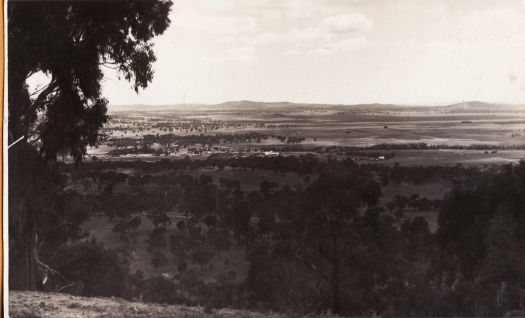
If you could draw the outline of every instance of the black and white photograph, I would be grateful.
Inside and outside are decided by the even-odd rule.
[[[525,0],[6,0],[4,4],[5,63],[4,188],[4,317],[282,318],[291,317],[525,317]]]

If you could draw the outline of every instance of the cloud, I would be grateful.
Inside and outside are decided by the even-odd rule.
[[[241,0],[191,0],[194,2],[184,1],[177,7],[173,19],[175,28],[196,36],[195,42],[200,46],[213,52],[208,60],[213,61],[238,61],[251,62],[270,54],[287,55],[312,54],[320,56],[352,51],[365,47],[367,43],[365,33],[373,28],[374,22],[362,13],[352,10],[351,5],[367,0],[269,0],[256,2]]]
[[[254,36],[250,38],[249,42],[251,45],[258,46],[272,45],[273,44],[283,42],[285,39],[285,35],[279,33],[273,32],[265,32]]]
[[[297,43],[303,45],[309,45],[319,43],[320,41],[324,41],[328,40],[329,36],[323,28],[317,27],[308,27],[300,29],[298,28],[293,28],[288,34],[287,36],[290,42]]]
[[[257,1],[243,0],[178,0],[176,8],[181,11],[191,9],[206,14],[216,16],[254,16],[273,19],[306,18],[319,15],[320,10],[326,14],[335,14],[349,10],[354,6],[370,0],[261,0]]]
[[[368,41],[365,37],[361,36],[360,37],[348,38],[343,39],[336,41],[330,42],[323,46],[313,49],[308,52],[311,55],[327,56],[342,52],[349,52],[361,49],[368,46]]]
[[[237,45],[241,46],[246,43],[255,48],[269,50],[275,49],[280,50],[285,55],[299,55],[301,52],[319,56],[332,55],[341,52],[348,52],[358,50],[368,46],[368,41],[362,31],[369,28],[359,28],[359,32],[357,28],[352,28],[353,32],[333,32],[327,28],[324,22],[316,26],[301,28],[293,28],[286,33],[267,32],[245,39],[237,38]]]
[[[368,41],[365,35],[366,31],[369,31],[373,26],[373,21],[361,13],[357,12],[353,12],[348,14],[342,14],[330,16],[321,21],[317,26],[300,29],[295,29],[290,32],[289,36],[292,42],[296,42],[296,45],[306,50],[308,54],[322,56],[332,55],[341,52],[348,52],[358,50],[368,46]]]
[[[251,47],[240,47],[238,48],[233,48],[221,50],[216,52],[209,57],[209,60],[219,62],[252,62],[258,60],[255,48]]]
[[[525,35],[519,31],[525,29],[525,21],[522,14],[515,10],[505,8],[503,9],[481,10],[464,16],[458,22],[456,31],[457,37],[457,41],[465,45],[481,47],[486,46],[495,46],[496,43],[500,48],[507,47],[511,47],[522,46],[525,40]]]
[[[359,36],[359,37],[345,39],[332,43],[332,48],[336,49],[337,50],[348,51],[352,51],[360,49],[368,46],[369,43],[367,39],[363,36]]]
[[[284,55],[295,55],[299,52],[315,52],[316,55],[330,55],[342,51],[353,51],[367,46],[368,42],[363,34],[373,27],[373,21],[360,13],[352,13],[350,14],[330,16],[316,25],[302,28],[295,27],[283,33],[271,32],[266,32],[255,36],[251,36],[246,40],[238,40],[239,46],[243,43],[248,43],[254,47],[263,47],[267,48],[276,47],[284,47]]]
[[[357,13],[346,14],[342,14],[329,17],[323,21],[323,27],[325,27],[328,32],[336,34],[343,34],[361,32],[366,31],[371,29],[374,23],[369,18],[362,14],[355,12]]]
[[[286,51],[285,50],[284,55],[291,56],[296,56],[301,54],[301,51],[296,49],[291,49]]]
[[[206,14],[193,10],[187,10],[178,15],[175,16],[174,21],[174,27],[180,29],[185,29],[203,32],[207,34],[219,36],[227,36],[236,35],[249,32],[253,32],[257,26],[257,19],[252,16],[226,16]]]

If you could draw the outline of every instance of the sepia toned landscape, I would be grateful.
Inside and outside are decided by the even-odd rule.
[[[344,173],[354,177],[369,179],[363,201],[369,196],[373,207],[357,206],[357,211],[371,213],[400,227],[423,226],[417,240],[429,240],[439,229],[439,212],[450,198],[447,193],[468,181],[496,173],[503,165],[518,164],[525,151],[522,132],[525,126],[523,107],[509,106],[497,113],[491,110],[496,106],[478,102],[432,107],[405,107],[393,105],[297,105],[289,103],[260,103],[244,101],[219,105],[195,106],[190,112],[182,104],[149,111],[117,111],[111,114],[98,146],[90,149],[83,164],[78,167],[66,160],[62,163],[67,182],[65,190],[72,194],[77,211],[83,211],[85,219],[81,226],[87,246],[100,244],[114,251],[125,263],[131,275],[131,284],[152,284],[150,288],[161,288],[155,278],[172,282],[182,303],[197,305],[207,303],[198,291],[184,287],[190,277],[203,288],[217,288],[216,293],[226,292],[225,288],[238,288],[271,272],[269,268],[257,269],[257,248],[290,248],[297,216],[302,218],[303,197],[327,177],[329,182],[338,182],[326,172]],[[148,291],[132,286],[134,298],[158,301],[155,290]],[[248,302],[253,295],[232,295],[239,302]],[[430,245],[421,250],[420,263],[434,247]],[[78,294],[78,281],[65,289]],[[279,311],[276,301],[266,309]],[[171,303],[168,294],[160,297]],[[222,306],[217,298],[213,306]]]
[[[9,56],[7,154],[8,282],[6,314],[12,317],[504,317],[525,315],[525,79],[520,32],[525,17],[525,4],[518,0],[490,1],[393,0],[381,4],[377,1],[301,0],[243,2],[198,0],[68,1],[10,1],[7,6]]]
[[[126,202],[140,201],[145,208],[139,213],[140,221],[132,233],[134,244],[128,245],[127,233],[121,219],[109,217],[104,214],[91,217],[85,224],[86,230],[109,247],[123,249],[127,255],[131,255],[131,269],[172,276],[176,274],[178,262],[185,262],[199,270],[198,260],[173,254],[172,246],[164,243],[157,256],[165,263],[157,267],[152,261],[153,253],[146,243],[149,233],[159,225],[148,210],[160,202],[157,197],[150,205],[141,195],[140,191],[156,193],[167,191],[163,179],[176,178],[177,172],[189,180],[204,180],[211,185],[207,196],[212,200],[204,210],[216,211],[220,209],[217,196],[221,188],[235,187],[246,193],[259,193],[267,181],[276,187],[304,188],[315,178],[314,172],[297,174],[293,171],[274,171],[266,169],[247,169],[240,162],[252,159],[295,160],[303,157],[313,161],[340,160],[349,158],[362,164],[398,165],[420,167],[436,165],[474,167],[488,169],[495,165],[519,162],[524,156],[525,148],[522,135],[525,119],[520,107],[511,106],[496,115],[489,110],[494,106],[477,102],[439,107],[404,107],[392,105],[359,105],[349,106],[277,104],[248,102],[238,102],[221,105],[201,106],[191,112],[183,109],[183,105],[172,106],[172,109],[147,112],[115,112],[102,132],[106,134],[103,143],[89,151],[83,171],[77,176],[73,171],[69,188],[88,195],[103,196],[108,193],[118,195]],[[386,210],[402,198],[419,197],[406,209],[400,209],[408,217],[423,216],[429,224],[430,230],[435,233],[440,202],[452,186],[451,181],[430,178],[424,182],[399,183],[394,186],[384,181],[380,206]],[[201,276],[208,281],[213,280],[217,274],[230,272],[239,283],[245,279],[249,264],[245,258],[245,246],[240,245],[225,253],[219,251],[209,266],[210,270],[201,270]],[[166,237],[178,234],[181,224],[187,222],[195,211],[186,211],[172,202],[168,202],[158,208],[167,228]],[[200,160],[198,167],[192,168],[169,169],[166,160]],[[148,170],[133,168],[133,161],[148,163]],[[105,164],[97,161],[109,161],[101,176],[94,176]],[[255,215],[251,221],[257,223],[261,215]],[[201,223],[204,233],[209,230],[205,223]],[[181,192],[187,191],[182,185],[176,189]],[[89,163],[97,162],[92,169]],[[231,262],[228,267],[222,262]],[[172,257],[171,263],[166,255]]]
[[[101,159],[120,159],[157,157],[180,158],[187,156],[194,158],[205,158],[211,155],[220,155],[236,157],[313,154],[317,156],[337,155],[352,156],[359,160],[386,160],[386,164],[396,162],[406,165],[457,164],[473,164],[480,165],[493,163],[516,162],[522,157],[524,138],[525,108],[517,105],[497,105],[478,102],[469,102],[444,106],[405,106],[376,104],[364,105],[318,105],[240,101],[214,105],[191,105],[191,110],[185,105],[159,106],[127,106],[131,109],[142,108],[154,110],[148,111],[117,111],[112,113],[109,123],[103,128],[104,142],[97,148],[89,150],[89,154]]]

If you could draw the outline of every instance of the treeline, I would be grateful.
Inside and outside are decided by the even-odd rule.
[[[158,155],[176,153],[182,148],[186,148],[192,153],[201,153],[205,150],[215,150],[229,152],[227,148],[221,149],[220,146],[239,144],[261,144],[256,149],[260,151],[305,152],[343,156],[365,157],[374,158],[382,157],[390,159],[395,157],[394,150],[476,150],[495,153],[499,150],[525,150],[525,145],[521,144],[511,145],[493,145],[485,144],[459,145],[416,143],[391,144],[385,143],[368,146],[322,146],[300,145],[305,141],[304,137],[254,133],[246,134],[225,134],[180,136],[171,134],[165,135],[145,135],[142,139],[126,138],[116,138],[110,139],[110,145],[116,147],[107,153],[111,156],[117,156],[129,154],[153,154]],[[277,139],[282,143],[271,145],[264,145],[263,141],[270,138]],[[208,149],[190,148],[199,145]],[[161,147],[152,148],[152,144],[157,144]]]
[[[261,144],[264,140],[271,139],[275,139],[284,144],[299,144],[304,142],[305,138],[296,136],[287,136],[270,134],[253,133],[235,134],[195,135],[183,136],[171,134],[159,135],[144,135],[141,139],[133,138],[113,138],[109,139],[109,145],[116,148],[109,150],[107,155],[116,156],[131,154],[142,154],[167,155],[171,153],[177,153],[182,149],[186,149],[192,153],[201,153],[205,150],[215,150],[219,151],[223,150],[228,151],[228,149],[220,149],[226,145],[242,144],[246,143]]]
[[[118,296],[162,303],[199,304],[210,308],[233,307],[301,313],[330,311],[346,315],[377,314],[395,316],[494,316],[521,309],[525,293],[525,264],[521,261],[525,256],[525,199],[525,165],[495,167],[485,171],[455,167],[414,168],[376,165],[358,165],[350,160],[320,160],[309,156],[292,158],[262,158],[259,162],[236,159],[229,162],[230,166],[251,167],[315,172],[318,176],[304,187],[279,186],[270,182],[261,183],[259,191],[241,192],[236,182],[222,180],[219,188],[206,176],[129,176],[127,181],[141,186],[134,201],[165,202],[172,200],[171,206],[159,207],[150,216],[156,225],[149,238],[153,266],[161,266],[182,253],[189,255],[204,268],[219,250],[227,249],[233,237],[245,244],[250,267],[246,280],[241,284],[235,282],[236,273],[222,273],[212,282],[205,282],[184,262],[176,264],[178,271],[173,278],[147,277],[142,273],[128,274],[124,256],[114,258],[92,243],[84,248],[99,250],[98,254],[109,262],[121,264],[109,266],[123,277],[119,286],[101,286],[98,295],[107,295],[112,289]],[[436,177],[454,179],[454,190],[442,200],[428,200],[417,195],[395,197],[389,210],[439,208],[439,229],[435,235],[430,232],[426,220],[421,217],[410,219],[377,206],[381,193],[381,175],[389,175],[390,181],[423,180]],[[189,218],[176,225],[176,233],[169,235],[165,229],[171,226],[161,211],[175,206],[187,212]],[[83,262],[77,261],[67,266],[51,263],[69,275],[67,281],[89,281],[89,276],[78,276],[94,270],[77,268]],[[143,182],[185,185],[177,192],[167,192],[154,196],[155,191],[140,194]],[[107,169],[102,175],[104,180],[112,179],[110,169],[112,161],[81,165],[79,172],[87,176],[97,169]],[[190,161],[166,161],[145,164],[150,172],[173,165],[188,165]],[[132,209],[122,206],[123,218],[129,220],[123,227],[136,225]],[[162,255],[154,249],[159,246],[169,246],[172,255]],[[112,205],[132,199],[115,196]],[[206,223],[209,230],[197,229],[199,223]],[[203,162],[192,162],[197,167],[203,167]],[[125,178],[120,174],[115,174],[114,178]],[[120,168],[127,163],[118,162]]]
[[[388,150],[436,150],[440,149],[449,150],[525,150],[525,144],[509,145],[497,145],[483,144],[461,145],[436,144],[418,143],[412,143],[392,144],[383,143],[368,147],[365,148],[373,150],[375,149]]]
[[[264,122],[258,121],[219,121],[207,120],[209,121],[194,120],[189,122],[185,122],[181,120],[173,121],[165,121],[161,119],[150,127],[153,129],[158,129],[162,131],[171,131],[176,130],[190,132],[195,131],[200,132],[204,132],[222,129],[235,129],[258,128],[264,128],[265,126]]]
[[[270,192],[263,199],[267,208],[256,212],[261,217],[258,232],[252,242],[249,256],[252,264],[245,288],[238,291],[241,295],[245,294],[249,305],[280,311],[292,310],[302,312],[330,310],[349,315],[358,315],[368,312],[405,316],[488,316],[501,315],[508,311],[522,309],[525,283],[522,259],[524,255],[522,231],[525,226],[525,200],[525,163],[517,167],[507,166],[485,174],[473,184],[460,184],[445,198],[439,219],[439,230],[435,236],[429,233],[427,224],[421,217],[411,220],[395,218],[373,207],[380,193],[367,173],[344,166],[334,167],[337,174],[328,172],[304,190],[283,189]],[[359,212],[359,206],[366,207],[364,212]]]
[[[395,195],[391,201],[386,204],[387,209],[390,211],[398,211],[402,212],[406,209],[410,209],[416,211],[421,211],[438,210],[441,208],[443,201],[442,199],[429,199],[425,197],[422,197],[418,194],[413,194],[408,197],[403,195]]]
[[[322,173],[331,170],[335,166],[342,165],[354,168],[358,167],[362,170],[373,174],[380,179],[382,184],[407,182],[420,183],[436,178],[456,182],[461,180],[475,178],[481,174],[480,170],[474,167],[465,167],[461,165],[451,166],[424,166],[408,167],[397,164],[390,166],[373,163],[363,163],[359,165],[351,158],[338,159],[334,157],[322,158],[312,154],[268,157],[235,157],[215,154],[201,160],[192,160],[188,157],[181,159],[164,159],[152,162],[144,161],[94,161],[77,166],[62,163],[61,167],[66,172],[74,172],[78,176],[87,175],[110,174],[118,169],[133,169],[147,173],[164,171],[165,172],[181,170],[194,170],[202,168],[214,168],[223,169],[227,167],[264,170],[282,173],[292,172],[302,176]],[[488,169],[497,169],[493,167]]]
[[[146,146],[150,146],[154,144],[167,145],[177,145],[181,147],[186,147],[198,144],[211,146],[225,144],[252,143],[260,143],[264,140],[271,139],[277,139],[284,143],[299,143],[305,140],[301,137],[276,135],[272,133],[262,133],[252,132],[250,133],[226,134],[204,135],[205,134],[196,135],[180,135],[170,134],[144,135],[141,139],[131,138],[116,138],[110,139],[110,145],[117,148],[128,147],[133,147],[139,144]]]
[[[155,129],[166,132],[180,131],[183,132],[204,132],[213,131],[221,129],[236,129],[259,128],[265,128],[265,123],[260,121],[242,120],[221,121],[205,119],[201,120],[195,119],[182,118],[178,116],[171,115],[170,120],[166,120],[166,118],[149,118],[150,114],[144,114],[145,118],[141,118],[139,121],[136,117],[116,116],[110,116],[111,126],[103,127],[104,131],[121,131],[126,132],[130,131],[134,133]]]
[[[277,145],[265,146],[261,149],[265,149],[277,151],[284,151],[295,152],[300,151],[317,153],[322,154],[326,154],[351,155],[356,152],[375,151],[383,151],[383,154],[388,154],[388,151],[399,150],[472,150],[490,151],[493,150],[525,150],[525,144],[505,145],[474,144],[470,145],[458,145],[438,144],[416,143],[382,143],[369,146],[320,146],[298,145],[289,146],[285,145]]]

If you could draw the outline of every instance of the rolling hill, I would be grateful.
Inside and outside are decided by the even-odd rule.
[[[280,102],[263,102],[257,101],[243,100],[241,101],[231,101],[218,104],[177,104],[155,105],[110,105],[109,109],[113,112],[124,111],[202,111],[210,110],[223,111],[252,111],[256,110],[265,111],[283,111],[317,109],[328,109],[342,111],[347,111],[351,110],[358,111],[434,111],[455,113],[478,112],[494,112],[525,111],[525,105],[520,105],[500,104],[477,101],[472,101],[440,106],[410,105],[383,104],[379,103],[357,104],[348,105],[340,104],[323,104]]]

